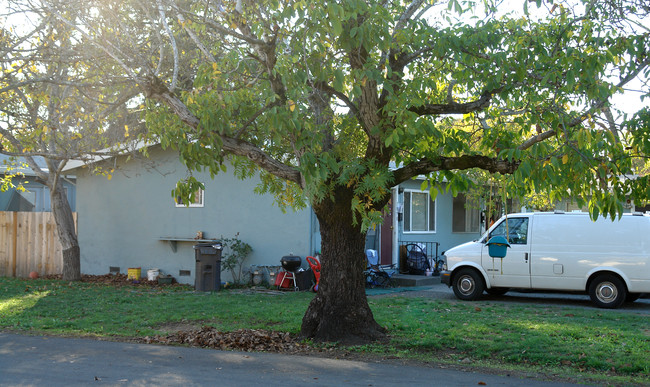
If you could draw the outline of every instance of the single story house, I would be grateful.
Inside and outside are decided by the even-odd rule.
[[[193,173],[205,186],[190,205],[178,204],[171,194],[177,182],[188,176],[187,168],[182,164],[176,151],[163,149],[156,144],[148,148],[149,158],[136,158],[123,156],[106,159],[97,163],[114,171],[110,177],[94,174],[81,164],[71,164],[68,170],[77,174],[78,237],[81,250],[81,271],[86,274],[127,273],[129,268],[140,268],[143,275],[150,269],[159,269],[162,273],[172,275],[180,283],[195,283],[195,254],[194,245],[237,236],[242,241],[250,244],[253,250],[244,266],[257,265],[279,266],[281,257],[292,254],[304,257],[312,254],[317,248],[313,212],[308,209],[283,213],[274,203],[273,196],[254,194],[258,179],[241,180],[234,176],[231,168],[211,179],[209,173]],[[222,272],[222,279],[230,280],[228,273]]]
[[[177,203],[170,194],[177,182],[187,177],[188,172],[175,151],[154,145],[149,147],[149,158],[117,157],[103,160],[104,167],[114,170],[110,179],[105,176],[94,174],[81,164],[71,164],[68,171],[77,175],[78,236],[81,249],[81,271],[87,274],[126,273],[129,268],[140,267],[143,274],[150,269],[158,269],[184,283],[194,283],[195,259],[194,244],[237,236],[254,249],[243,266],[279,266],[281,257],[291,254],[303,257],[303,267],[308,268],[304,257],[320,251],[320,237],[317,219],[310,208],[283,213],[275,204],[273,196],[254,194],[258,179],[241,180],[234,176],[231,168],[211,179],[209,173],[192,173],[206,187],[189,207]],[[400,244],[419,243],[430,257],[458,244],[477,239],[485,228],[480,209],[466,205],[466,197],[461,194],[454,197],[449,192],[441,193],[432,201],[429,192],[420,190],[421,181],[413,180],[394,187],[391,208],[382,225],[368,231],[366,247],[378,251],[382,263],[399,263]],[[229,273],[222,272],[222,279],[229,280]]]

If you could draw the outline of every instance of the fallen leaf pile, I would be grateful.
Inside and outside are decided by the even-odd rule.
[[[81,282],[102,284],[117,286],[129,286],[152,287],[175,286],[179,285],[175,280],[173,284],[168,284],[162,285],[158,284],[157,280],[150,281],[146,278],[142,278],[138,280],[129,279],[126,274],[115,274],[91,275],[83,274],[82,277]],[[60,279],[63,277],[59,274],[54,274],[52,275],[46,275],[40,278],[47,279]]]
[[[143,338],[135,338],[134,341],[149,344],[153,343],[170,345],[178,344],[226,350],[280,352],[291,353],[308,351],[308,346],[291,337],[290,333],[273,331],[250,329],[242,329],[231,332],[221,332],[210,326],[204,326],[199,329],[183,329],[167,335],[147,336]],[[128,279],[126,274],[84,275],[82,277],[82,282],[120,286],[154,287],[187,286],[176,282],[172,284],[159,285],[157,281],[148,281],[145,277],[138,280]],[[270,293],[284,294],[281,292],[265,289],[243,289],[242,291],[260,291]],[[47,279],[61,279],[61,275],[48,275],[41,277]]]
[[[254,351],[281,352],[293,352],[308,348],[303,344],[297,342],[289,333],[273,331],[250,329],[242,329],[230,332],[221,332],[213,327],[208,326],[204,326],[197,330],[175,332],[166,336],[148,336],[142,339],[143,343],[174,344],[180,344],[225,350]]]

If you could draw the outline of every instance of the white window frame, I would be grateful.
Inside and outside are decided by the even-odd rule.
[[[437,226],[437,216],[438,212],[437,207],[437,200],[432,200],[429,191],[416,190],[412,189],[405,189],[404,194],[408,193],[410,196],[410,205],[407,209],[405,196],[403,199],[405,217],[404,215],[403,234],[435,234]],[[420,194],[425,194],[427,198],[426,220],[427,230],[412,230],[413,226],[412,206],[413,202],[413,193]],[[431,221],[429,218],[431,211],[429,205],[433,204],[433,209],[434,213],[433,218],[433,230],[430,229]],[[406,230],[406,221],[407,217],[411,223],[408,225],[409,231]],[[408,210],[408,217],[406,214]]]
[[[181,202],[179,203],[178,197],[174,199],[176,209],[177,208],[200,208],[204,207],[204,190],[199,188],[199,190],[195,192],[195,200],[197,196],[198,193],[198,196],[199,202],[193,202],[188,205],[190,206],[186,206],[184,203]]]

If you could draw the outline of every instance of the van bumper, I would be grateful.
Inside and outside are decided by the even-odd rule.
[[[451,271],[450,271],[445,270],[440,272],[440,277],[441,283],[448,285],[446,286],[451,286],[450,280],[451,278]]]

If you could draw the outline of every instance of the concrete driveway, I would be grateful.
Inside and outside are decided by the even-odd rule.
[[[584,294],[574,294],[558,293],[517,291],[513,290],[502,296],[495,296],[484,294],[478,301],[470,301],[478,304],[485,302],[511,303],[564,306],[591,308],[601,310],[606,310],[597,308],[592,304],[588,295]],[[451,288],[441,283],[432,285],[415,287],[403,287],[387,291],[380,289],[369,289],[367,293],[369,297],[399,296],[410,297],[425,297],[458,302],[466,302],[456,298]],[[608,311],[624,313],[630,312],[650,314],[650,300],[647,296],[632,303],[627,303],[618,309],[609,309]]]

